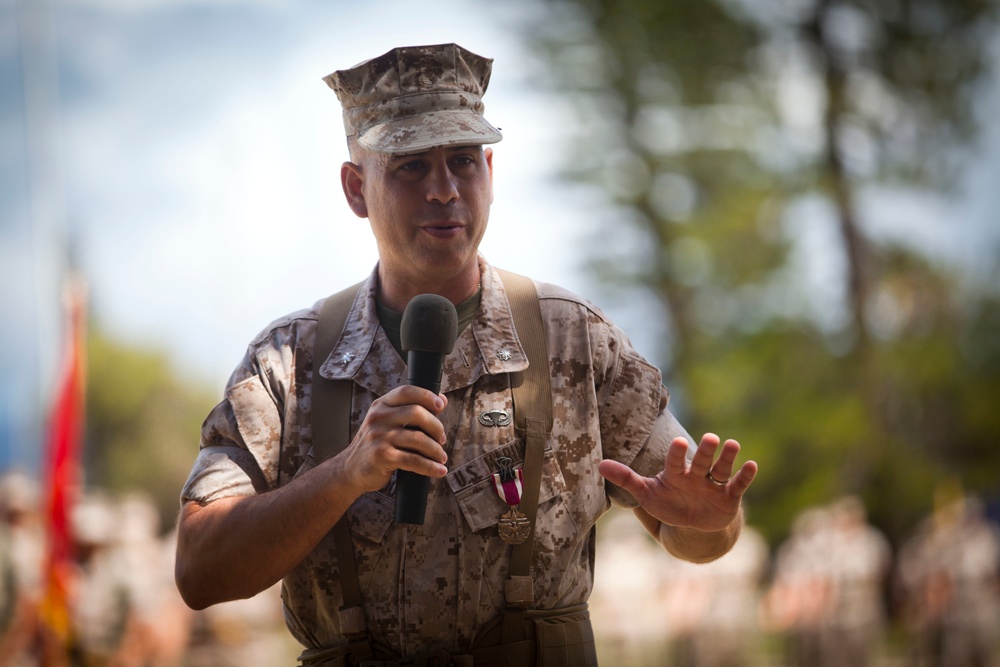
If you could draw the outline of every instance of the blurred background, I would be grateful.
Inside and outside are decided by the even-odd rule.
[[[749,527],[739,550],[712,566],[691,570],[654,551],[634,521],[604,520],[594,601],[600,645],[615,665],[860,664],[868,660],[931,665],[997,665],[1000,474],[1000,32],[997,0],[572,0],[327,2],[296,0],[0,0],[0,463],[4,528],[0,550],[0,664],[44,664],[36,647],[69,642],[101,664],[216,664],[248,664],[234,646],[256,651],[257,664],[290,664],[295,652],[283,635],[257,632],[281,624],[274,597],[192,616],[178,606],[171,582],[171,536],[180,490],[197,450],[199,427],[252,336],[277,316],[309,305],[368,274],[377,259],[366,221],[355,218],[342,201],[338,167],[347,158],[338,102],[321,77],[403,44],[452,42],[495,59],[486,116],[505,133],[494,159],[496,202],[482,251],[494,264],[579,291],[607,312],[663,370],[675,412],[690,431],[738,438],[762,471],[747,497]],[[71,594],[69,581],[90,582],[89,607]]]

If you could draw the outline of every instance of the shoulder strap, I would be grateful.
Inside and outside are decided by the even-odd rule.
[[[527,370],[512,376],[511,381],[515,420],[515,427],[525,434],[524,479],[521,508],[530,522],[532,534],[527,540],[513,547],[508,581],[505,586],[505,609],[503,625],[503,643],[513,643],[524,639],[523,621],[527,610],[533,604],[533,583],[531,575],[531,554],[533,548],[545,443],[553,422],[549,363],[543,322],[536,290],[533,281],[529,278],[501,270],[499,273],[506,289],[518,335],[530,362]]]
[[[506,289],[517,332],[529,361],[529,368],[523,373],[516,374],[512,381],[512,391],[515,404],[515,426],[520,429],[528,430],[528,418],[541,420],[546,433],[551,430],[553,420],[550,376],[545,331],[536,289],[531,279],[508,271],[496,269]]]
[[[321,307],[314,341],[311,402],[312,443],[315,459],[319,462],[326,460],[344,449],[351,442],[350,417],[352,402],[353,382],[348,380],[329,380],[320,376],[319,369],[329,356],[341,336],[348,316],[362,283],[358,283],[327,298]],[[360,586],[347,513],[332,529],[338,562],[339,577],[343,598],[343,605],[339,611],[341,631],[351,643],[352,655],[360,659],[371,657],[372,652],[367,639]]]
[[[313,450],[317,461],[323,461],[333,456],[350,443],[350,423],[349,418],[353,383],[327,380],[319,375],[319,369],[329,356],[341,336],[350,310],[362,283],[358,283],[325,299],[320,310],[314,344],[311,404],[325,406],[346,406],[345,409],[311,410]]]

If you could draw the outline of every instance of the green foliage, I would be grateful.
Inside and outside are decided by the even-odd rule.
[[[553,81],[577,103],[580,138],[567,159],[566,176],[601,187],[607,194],[609,219],[627,226],[632,246],[609,256],[605,223],[593,269],[611,285],[638,285],[667,311],[670,346],[659,361],[675,395],[682,398],[682,419],[692,433],[711,431],[739,438],[762,471],[748,495],[750,519],[773,541],[783,538],[800,511],[847,493],[861,495],[876,523],[898,542],[932,506],[933,493],[946,480],[958,479],[972,493],[1000,494],[1000,450],[990,441],[1000,430],[1000,352],[996,295],[913,252],[869,237],[858,193],[888,184],[945,193],[954,180],[957,155],[976,130],[973,111],[995,36],[998,2],[979,0],[817,0],[795,3],[737,0],[658,2],[651,0],[554,0],[546,4],[554,19],[534,23],[532,37],[553,65]],[[834,299],[813,293],[791,261],[796,241],[789,228],[791,206],[806,199],[825,204],[837,236],[825,250],[846,262]]]
[[[99,329],[91,329],[88,340],[87,403],[84,459],[87,484],[116,492],[141,491],[149,495],[157,507],[164,527],[172,527],[179,507],[180,490],[197,453],[200,425],[216,400],[196,383],[192,384],[179,377],[163,353],[152,349],[128,345],[112,339]]]

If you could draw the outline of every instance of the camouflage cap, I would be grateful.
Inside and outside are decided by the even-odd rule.
[[[492,59],[481,57],[455,44],[401,47],[345,70],[339,70],[323,78],[342,102],[345,129],[348,136],[355,135],[360,145],[373,152],[391,154],[417,152],[439,146],[491,144],[502,140],[501,132],[483,118],[484,105],[482,99],[491,75]]]

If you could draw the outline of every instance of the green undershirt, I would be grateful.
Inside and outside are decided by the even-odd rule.
[[[382,304],[378,299],[376,305],[379,322],[394,348],[403,360],[406,361],[406,355],[402,349],[400,329],[403,313],[392,310]],[[473,295],[456,306],[458,319],[457,326],[457,332],[459,336],[474,318],[480,306],[482,293],[481,288]]]

